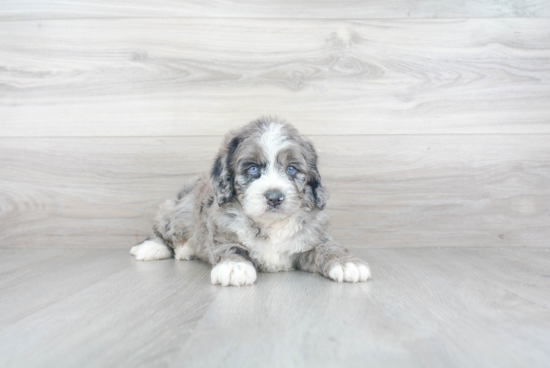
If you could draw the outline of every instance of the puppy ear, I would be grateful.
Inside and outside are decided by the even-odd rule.
[[[329,198],[329,193],[323,188],[321,184],[321,180],[320,176],[316,170],[317,174],[314,178],[310,180],[308,184],[311,188],[314,199],[315,204],[319,209],[323,210]]]
[[[321,177],[318,171],[317,166],[317,155],[313,146],[309,141],[305,141],[308,153],[307,161],[308,163],[308,184],[311,189],[311,193],[314,202],[317,207],[322,210],[324,209],[329,198],[329,193],[322,186],[321,181]]]
[[[227,202],[233,197],[234,193],[233,180],[234,182],[233,157],[235,152],[241,140],[239,136],[231,137],[227,136],[217,156],[211,171],[210,179],[218,204],[220,207]]]
[[[211,171],[211,182],[217,202],[220,207],[228,201],[232,197],[233,193],[233,182],[231,177],[228,173],[225,166],[225,161],[223,157],[217,156],[217,157]]]

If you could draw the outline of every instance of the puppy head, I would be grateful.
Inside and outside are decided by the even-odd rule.
[[[247,215],[257,221],[269,222],[287,218],[303,207],[324,209],[329,194],[323,189],[317,166],[317,156],[311,143],[297,132],[292,126],[277,119],[263,118],[246,125],[236,132],[227,135],[220,149],[211,172],[211,180],[218,203],[221,206],[230,201],[238,201]]]

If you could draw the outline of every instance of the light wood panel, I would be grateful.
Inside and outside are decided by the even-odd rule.
[[[82,20],[0,22],[0,66],[2,70],[0,89],[0,136],[139,136],[218,135],[264,114],[278,114],[288,119],[309,135],[366,134],[441,134],[550,133],[550,22],[546,19],[395,20],[361,21],[234,19],[87,19]]]
[[[186,340],[216,294],[217,290],[208,286],[210,268],[199,262],[183,264],[172,262],[137,262],[124,250],[89,250],[44,250],[40,252],[19,253],[19,257],[11,257],[10,262],[0,262],[0,268],[18,265],[17,274],[24,270],[26,274],[0,285],[0,301],[3,312],[0,321],[0,363],[2,367],[39,366],[43,367],[98,366],[108,367],[135,366],[149,366],[150,361],[162,361],[164,356],[173,355],[181,343]],[[39,267],[29,266],[24,258],[37,258],[45,260]],[[24,326],[20,324],[31,320],[31,324]],[[11,250],[0,252],[10,256]],[[13,328],[19,331],[13,335]]]
[[[17,19],[44,19],[132,17],[203,17],[288,18],[425,18],[490,17],[550,17],[550,6],[548,2],[537,0],[510,0],[506,1],[490,0],[439,1],[435,0],[355,0],[335,1],[327,0],[305,1],[281,0],[264,1],[222,0],[211,1],[187,0],[183,1],[169,0],[148,1],[144,0],[125,1],[87,0],[58,1],[52,0],[3,0],[0,4],[0,19],[12,20]]]
[[[548,356],[545,346],[550,339],[550,313],[546,307],[512,292],[505,283],[489,274],[494,271],[511,276],[509,271],[492,259],[507,256],[506,251],[470,250],[399,250],[356,251],[371,263],[374,276],[372,282],[360,285],[342,285],[331,283],[312,285],[312,277],[301,273],[265,275],[265,279],[259,279],[257,289],[239,289],[237,297],[232,289],[222,289],[209,310],[198,325],[195,333],[176,357],[176,361],[186,359],[189,365],[259,366],[264,361],[273,362],[276,367],[296,366],[305,367],[312,366],[449,367],[496,366],[517,367],[528,361],[530,365],[543,367]],[[532,266],[528,263],[521,263],[526,269],[521,289],[542,293],[548,301],[549,294],[543,290],[549,280],[525,287],[548,269]],[[486,272],[480,272],[470,265],[471,260],[482,262]],[[538,252],[529,259],[541,256],[548,262],[548,253]],[[540,326],[532,317],[536,315],[541,320]],[[516,260],[511,256],[505,267]],[[269,282],[269,287],[263,288],[261,282]]]
[[[548,135],[499,136],[389,136],[312,137],[321,157],[320,167],[324,185],[333,193],[328,208],[332,216],[334,237],[345,245],[357,247],[546,246],[550,237],[550,148]],[[115,247],[128,247],[149,235],[156,208],[164,199],[174,196],[184,181],[209,169],[222,137],[173,137],[169,138],[5,138],[0,140],[0,246]]]
[[[548,276],[549,248],[477,249],[355,249],[355,254],[369,261],[374,278],[365,284],[339,284],[316,275],[297,271],[270,274],[260,273],[254,287],[224,288],[209,284],[209,267],[202,262],[169,260],[146,262],[135,261],[125,250],[0,249],[0,270],[11,269],[9,283],[1,279],[0,300],[3,310],[0,322],[0,366],[5,367],[158,367],[333,367],[337,366],[404,367],[546,367],[550,357],[550,280]],[[41,261],[30,265],[29,259]]]

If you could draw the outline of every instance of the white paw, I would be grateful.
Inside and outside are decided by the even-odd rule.
[[[225,261],[218,264],[211,270],[211,280],[212,284],[220,284],[224,286],[233,285],[231,286],[252,285],[255,281],[257,276],[254,266],[246,262]]]
[[[174,250],[174,257],[179,260],[190,260],[194,258],[196,254],[195,249],[188,245],[184,245],[180,246],[176,246]]]
[[[371,275],[370,268],[365,263],[359,262],[347,262],[344,264],[337,264],[332,267],[329,272],[329,277],[335,281],[342,282],[365,282]]]
[[[171,250],[166,245],[162,243],[158,240],[148,240],[136,245],[131,248],[130,253],[135,256],[136,260],[146,261],[151,260],[157,260],[171,258],[172,254]]]

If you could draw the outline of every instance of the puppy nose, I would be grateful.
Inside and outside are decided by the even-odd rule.
[[[282,193],[278,191],[269,191],[264,194],[269,205],[273,207],[280,205],[283,201],[284,197]]]

